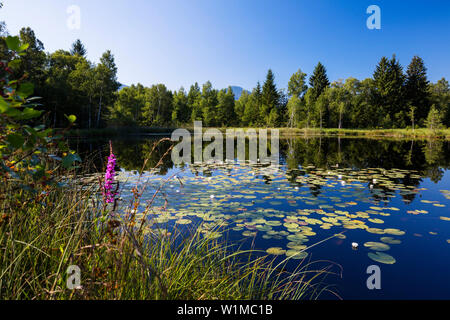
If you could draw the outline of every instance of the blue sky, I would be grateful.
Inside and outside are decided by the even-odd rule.
[[[414,55],[420,55],[425,61],[430,79],[434,82],[443,77],[450,78],[450,1],[409,1],[391,0],[387,1],[363,0],[348,1],[324,0],[313,1],[291,0],[163,0],[159,1],[139,0],[4,0],[4,8],[0,10],[0,20],[5,20],[10,34],[17,34],[21,27],[30,26],[44,43],[47,52],[62,48],[68,49],[73,41],[80,38],[87,48],[89,60],[96,61],[106,49],[111,49],[115,56],[119,71],[119,81],[125,84],[140,83],[149,86],[156,83],[163,83],[173,90],[183,86],[187,89],[196,81],[201,84],[210,80],[217,89],[235,84],[251,90],[259,79],[263,82],[268,68],[273,69],[278,87],[285,88],[293,72],[300,68],[309,75],[319,60],[326,66],[331,81],[352,76],[361,79],[371,76],[375,67],[381,56],[390,56],[395,53],[405,68]],[[370,30],[366,27],[367,7],[374,4],[381,8],[381,30]],[[81,11],[81,27],[78,31],[67,28],[67,8],[71,5],[78,5]]]

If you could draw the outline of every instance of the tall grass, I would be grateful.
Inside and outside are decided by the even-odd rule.
[[[14,181],[5,180],[1,188],[3,193],[0,210],[0,299],[314,299],[330,289],[321,281],[332,272],[329,264],[305,262],[299,264],[294,272],[284,271],[287,261],[276,264],[274,260],[254,250],[242,250],[225,241],[209,238],[197,231],[187,232],[174,229],[168,230],[149,227],[137,220],[134,214],[129,214],[140,200],[138,192],[127,210],[128,214],[119,215],[105,209],[98,191],[98,185],[83,183],[74,172],[72,176],[61,176],[61,180],[71,181],[63,187],[36,187],[33,193],[18,188]],[[69,290],[66,284],[68,277],[67,270],[72,264],[81,268],[81,289]]]

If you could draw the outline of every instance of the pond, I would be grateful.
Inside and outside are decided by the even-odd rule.
[[[450,172],[450,141],[390,140],[325,137],[293,137],[280,139],[280,164],[276,166],[235,163],[220,165],[186,166],[173,166],[170,156],[166,156],[158,170],[146,171],[140,181],[149,183],[142,199],[151,200],[156,189],[162,188],[153,205],[152,224],[156,226],[199,227],[205,236],[231,241],[276,255],[281,260],[291,256],[289,267],[310,261],[330,261],[342,267],[342,277],[331,276],[326,279],[341,299],[450,299]],[[138,173],[158,137],[129,137],[113,140],[113,148],[117,157],[118,179],[121,183],[121,198],[124,204],[133,196],[130,191],[138,181]],[[96,141],[74,140],[71,145],[82,155],[90,155],[92,171],[102,171],[109,150],[108,141]],[[381,274],[381,289],[369,290],[366,283],[369,276],[366,269],[372,265],[379,265]],[[159,145],[147,161],[148,168],[154,167],[170,146],[170,141]],[[323,294],[323,299],[336,299],[335,295]],[[144,200],[138,210],[138,216],[146,207]],[[352,249],[352,243],[358,243],[358,249]]]

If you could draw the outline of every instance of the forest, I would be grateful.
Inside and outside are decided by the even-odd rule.
[[[63,127],[66,114],[74,114],[77,118],[77,127],[85,129],[112,127],[163,127],[190,126],[194,120],[201,120],[206,127],[265,127],[385,129],[396,128],[425,128],[436,129],[450,126],[450,86],[445,77],[433,84],[428,80],[425,62],[418,56],[414,56],[405,71],[394,53],[391,58],[382,57],[375,68],[372,77],[361,80],[351,77],[330,82],[325,65],[318,62],[312,74],[308,76],[299,68],[291,77],[286,90],[277,88],[273,71],[269,69],[263,83],[258,82],[250,92],[245,90],[237,100],[231,88],[215,89],[209,80],[201,86],[196,82],[187,91],[182,86],[179,90],[171,91],[163,84],[157,84],[147,87],[139,83],[128,86],[119,83],[114,55],[110,50],[106,50],[98,63],[87,60],[87,50],[80,40],[75,41],[69,50],[58,50],[52,53],[45,52],[44,46],[31,28],[21,28],[19,36],[21,43],[29,45],[24,55],[14,63],[14,58],[8,56],[5,40],[8,33],[4,21],[0,26],[0,61],[13,63],[14,78],[33,83],[34,95],[41,98],[39,102],[44,113],[45,124],[54,128]]]

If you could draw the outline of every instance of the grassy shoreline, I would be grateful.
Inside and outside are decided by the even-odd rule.
[[[280,128],[273,128],[279,130],[281,137],[293,136],[291,137],[299,136],[349,137],[360,138],[387,138],[410,139],[439,139],[450,140],[450,129],[444,129],[432,130],[425,128],[413,129],[349,129],[327,128],[322,129],[316,128],[289,128],[284,127]],[[177,128],[169,127],[124,127],[114,128],[110,127],[101,129],[76,129],[72,130],[67,133],[67,137],[84,137],[88,138],[93,137],[102,137],[106,138],[111,137],[127,135],[169,135]],[[224,132],[228,129],[242,129],[246,131],[250,129],[255,129],[257,132],[260,128],[248,128],[230,127],[228,128],[216,128]],[[193,127],[185,126],[186,129],[193,132]],[[209,129],[204,127],[203,132]]]
[[[331,273],[328,266],[317,266],[310,262],[300,263],[294,272],[283,271],[283,266],[262,252],[231,247],[226,241],[207,236],[198,231],[180,232],[176,229],[152,228],[152,213],[149,207],[139,216],[136,209],[140,206],[139,188],[126,192],[136,192],[132,202],[122,204],[117,198],[113,204],[105,204],[98,184],[82,183],[77,178],[76,172],[56,173],[58,181],[66,181],[69,176],[70,184],[63,187],[35,186],[33,191],[19,191],[14,181],[8,179],[0,188],[3,200],[0,204],[0,300],[25,300],[71,299],[94,300],[100,299],[143,300],[175,299],[192,300],[222,299],[226,300],[273,299],[315,299],[324,291],[330,291],[319,279]],[[74,290],[67,287],[69,266],[77,266],[81,272],[81,288]]]

